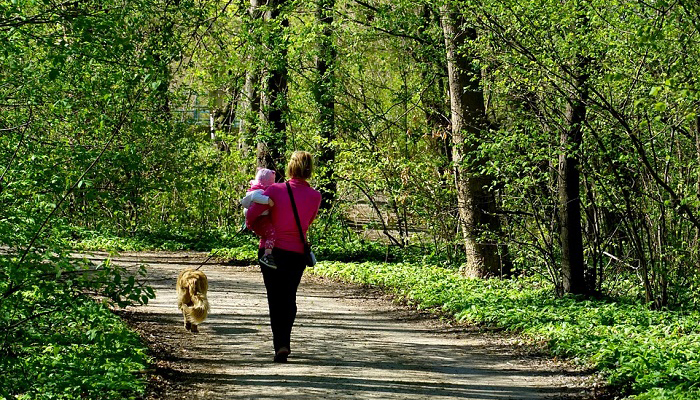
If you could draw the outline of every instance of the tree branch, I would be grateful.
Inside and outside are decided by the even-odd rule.
[[[125,109],[119,121],[114,127],[110,138],[104,146],[102,150],[89,166],[64,194],[60,200],[44,220],[39,228],[33,236],[16,265],[21,265],[24,261],[41,233],[58,210],[68,197],[83,179],[93,168],[99,161],[114,140],[120,132],[123,125],[125,124],[130,113],[137,103],[135,98],[131,105]],[[2,298],[6,298],[19,290],[24,284],[24,282],[17,284],[11,283],[7,289],[3,294]],[[138,99],[141,93],[137,94]]]

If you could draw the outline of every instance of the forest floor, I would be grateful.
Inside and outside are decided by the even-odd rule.
[[[175,278],[184,267],[197,267],[206,257],[206,253],[121,253],[112,262],[130,266],[144,263],[149,265],[147,280],[158,296],[146,306],[132,307],[121,313],[147,342],[155,359],[155,367],[150,372],[149,399],[424,399],[428,398],[485,400],[498,399],[592,399],[596,379],[589,373],[576,368],[569,363],[546,357],[513,335],[454,324],[398,303],[376,290],[349,285],[305,274],[298,293],[298,315],[292,335],[292,351],[287,364],[274,363],[264,285],[257,266],[230,266],[207,263],[200,269],[208,275],[211,313],[195,335],[182,327],[182,316],[176,305]],[[104,253],[93,253],[96,259],[104,257]]]

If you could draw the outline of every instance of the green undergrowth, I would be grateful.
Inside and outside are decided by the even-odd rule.
[[[146,384],[142,372],[149,363],[146,347],[140,342],[139,337],[103,305],[88,299],[77,298],[74,302],[61,305],[62,311],[43,316],[32,323],[23,324],[22,329],[14,331],[12,339],[6,339],[3,350],[0,354],[0,368],[3,372],[0,398],[27,399],[134,399],[143,394]]]
[[[318,259],[337,261],[357,261],[362,260],[383,261],[388,258],[393,261],[401,256],[400,252],[394,248],[387,250],[387,246],[373,242],[362,240],[352,231],[348,236],[341,239],[336,236],[328,237],[311,234],[310,239],[313,244],[313,250]],[[240,261],[255,262],[257,258],[257,251],[259,244],[259,239],[248,229],[225,238],[221,242],[221,247],[214,247],[211,251],[212,255],[219,258]]]
[[[108,307],[144,304],[155,297],[155,291],[140,279],[147,273],[144,266],[117,266],[108,260],[99,263],[77,258],[58,248],[51,248],[22,253],[18,250],[0,254],[0,399],[98,399],[102,400],[133,399],[142,395],[146,385],[143,372],[151,362],[138,335],[129,329]]]
[[[387,256],[387,247],[368,242],[354,241],[350,241],[340,245],[327,242],[318,243],[313,246],[313,251],[317,258],[322,260],[350,262],[364,260],[384,261],[386,259],[395,260],[402,256],[394,248],[390,248]],[[252,237],[252,240],[235,240],[229,241],[225,247],[218,247],[211,250],[210,254],[221,259],[226,259],[240,261],[255,262],[257,258],[257,253],[259,242],[258,238]],[[251,236],[245,235],[250,238]]]
[[[257,258],[257,252],[259,239],[252,235],[246,232],[242,232],[231,238],[226,242],[224,247],[219,247],[215,248],[210,251],[211,255],[220,259],[236,260],[237,261],[254,263]]]
[[[325,237],[318,235],[310,235],[313,251],[318,260],[346,262],[372,261],[377,262],[427,262],[445,265],[451,264],[439,255],[427,252],[423,248],[390,246],[383,244],[362,239],[357,234],[353,233],[342,238],[334,237]],[[256,262],[259,239],[248,231],[223,240],[224,247],[216,247],[211,250],[211,254],[219,258],[241,261]]]
[[[321,262],[311,272],[315,274],[380,287],[395,294],[418,307],[452,315],[456,320],[502,328],[520,332],[535,342],[546,343],[553,355],[569,357],[602,372],[611,385],[620,388],[621,392],[638,400],[697,400],[700,395],[700,314],[695,312],[652,311],[642,304],[554,297],[552,285],[533,278],[506,280],[484,280],[463,278],[455,270],[412,263],[355,263]]]
[[[223,232],[209,232],[205,233],[180,231],[157,231],[141,230],[128,235],[121,235],[106,231],[98,231],[73,228],[69,237],[64,240],[69,247],[78,250],[132,251],[160,250],[165,251],[192,250],[197,251],[207,251],[212,248],[225,246],[230,237],[236,235]]]

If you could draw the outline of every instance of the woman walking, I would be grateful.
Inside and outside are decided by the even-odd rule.
[[[256,218],[268,209],[276,235],[275,243],[272,252],[277,269],[261,265],[261,270],[266,288],[275,355],[274,362],[286,362],[291,349],[290,342],[291,333],[297,311],[296,300],[297,289],[306,266],[308,258],[306,252],[306,231],[316,216],[321,202],[321,194],[310,186],[307,181],[311,176],[313,169],[313,161],[310,152],[296,151],[292,155],[285,171],[290,181],[283,183],[277,183],[270,186],[264,192],[274,203],[274,208],[264,204],[253,203],[246,214],[246,224],[251,227]],[[261,240],[258,256],[260,258],[264,253],[264,244]],[[294,212],[298,213],[298,222]]]

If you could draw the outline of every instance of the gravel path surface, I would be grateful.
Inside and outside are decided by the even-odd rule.
[[[196,335],[182,328],[182,317],[176,305],[175,279],[181,268],[198,266],[207,256],[202,253],[124,253],[112,260],[128,266],[141,262],[149,264],[148,282],[156,289],[157,297],[146,306],[131,308],[126,314],[152,348],[158,359],[154,373],[154,392],[149,395],[153,399],[469,399],[475,400],[512,399],[592,398],[586,389],[592,382],[586,375],[562,363],[528,354],[516,345],[517,339],[497,333],[490,333],[448,324],[398,305],[375,292],[330,281],[305,274],[298,295],[298,315],[292,335],[292,351],[287,364],[274,364],[264,285],[258,267],[206,265],[200,269],[208,275],[211,313]]]

